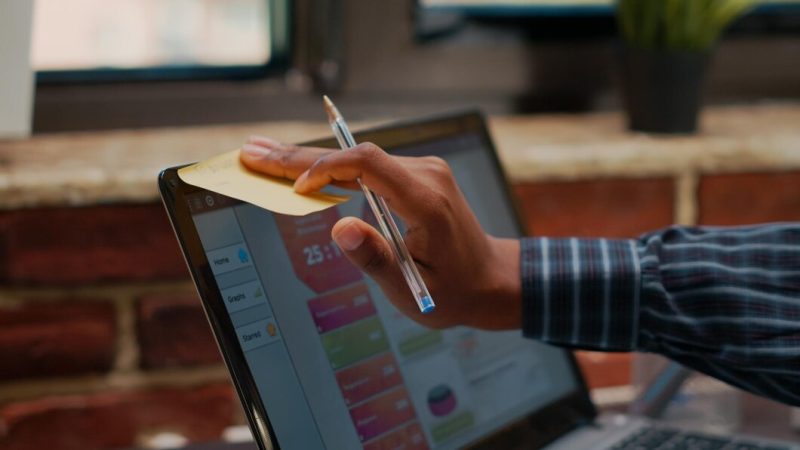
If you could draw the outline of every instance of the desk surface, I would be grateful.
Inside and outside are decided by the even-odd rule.
[[[793,431],[789,424],[789,407],[770,400],[749,394],[743,393],[742,402],[741,423],[740,430],[736,433],[763,437],[791,442],[800,442],[800,433]],[[239,443],[235,444],[221,443],[208,443],[189,446],[180,450],[257,450],[257,446],[253,443]]]

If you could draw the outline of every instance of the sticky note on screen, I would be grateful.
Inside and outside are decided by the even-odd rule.
[[[238,150],[234,150],[180,169],[178,175],[185,183],[243,201],[280,214],[299,216],[310,214],[339,204],[349,199],[349,197],[323,193],[316,193],[308,195],[294,193],[292,181],[268,176],[250,170],[241,163]]]

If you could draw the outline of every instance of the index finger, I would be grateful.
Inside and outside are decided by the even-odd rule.
[[[241,149],[240,158],[244,165],[252,170],[276,177],[295,179],[306,170],[318,159],[334,151],[329,149],[310,147],[303,147],[290,144],[284,144],[273,141],[268,143],[261,140],[261,144],[248,143],[244,144]]]
[[[329,184],[354,183],[360,180],[371,190],[384,198],[397,213],[407,221],[417,219],[420,214],[421,205],[433,204],[433,193],[420,181],[420,175],[414,173],[413,169],[420,163],[420,158],[398,157],[390,155],[372,143],[363,143],[345,151],[333,152],[321,157],[305,172],[296,181],[294,187],[296,192],[305,194],[317,191]]]

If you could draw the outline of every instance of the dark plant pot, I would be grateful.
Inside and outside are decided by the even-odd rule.
[[[655,133],[692,133],[696,131],[706,70],[710,57],[710,52],[691,52],[648,50],[622,46],[620,50],[622,92],[631,130]]]

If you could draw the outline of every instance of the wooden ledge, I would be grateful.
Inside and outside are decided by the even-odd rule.
[[[621,113],[495,117],[490,120],[491,129],[505,167],[513,182],[621,177],[674,176],[687,173],[775,171],[800,169],[800,104],[766,104],[762,105],[708,108],[704,116],[702,133],[686,137],[660,137],[626,132]],[[0,141],[0,209],[61,205],[83,205],[99,203],[157,200],[156,175],[164,167],[201,159],[239,146],[249,134],[263,134],[291,143],[326,136],[330,130],[325,123],[272,122],[254,124],[44,135],[22,140]]]

